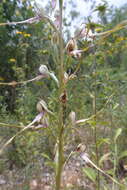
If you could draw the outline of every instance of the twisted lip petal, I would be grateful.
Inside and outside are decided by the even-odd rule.
[[[53,72],[50,72],[50,76],[56,83],[59,88],[59,82],[57,78]]]
[[[35,118],[32,123],[39,122],[44,115],[44,112],[42,112],[38,114]]]

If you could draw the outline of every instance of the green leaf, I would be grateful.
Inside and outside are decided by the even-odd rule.
[[[52,168],[55,169],[55,163],[51,161],[46,161],[45,165],[46,163],[46,167],[47,166]]]
[[[113,176],[114,170],[113,169],[109,169],[108,171],[107,169],[107,174],[111,175],[112,176]]]
[[[116,142],[118,138],[121,134],[122,133],[122,129],[120,128],[119,127],[116,131],[116,132],[114,139],[115,143]]]
[[[118,109],[119,104],[117,102],[113,108],[114,111],[117,107]]]
[[[104,190],[108,190],[109,189],[105,186],[104,185]]]
[[[101,165],[103,162],[104,161],[108,159],[111,154],[111,152],[110,152],[106,154],[105,154],[101,157],[99,161],[99,165]]]
[[[127,157],[127,150],[124,151],[120,154],[119,159],[124,158],[122,157]]]
[[[101,138],[99,139],[98,139],[97,143],[98,147],[102,145],[103,144],[110,144],[110,139],[108,138]]]
[[[83,171],[86,176],[92,181],[95,182],[96,181],[96,177],[97,175],[94,169],[89,167],[85,168],[83,168]]]
[[[47,154],[43,153],[41,154],[44,158],[48,158],[46,159],[51,160],[50,158]]]

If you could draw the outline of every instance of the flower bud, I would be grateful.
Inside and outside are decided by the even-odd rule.
[[[86,145],[82,144],[79,144],[77,147],[76,151],[80,152],[84,152],[86,149]]]
[[[36,106],[37,111],[41,113],[42,112],[44,112],[44,110],[41,104],[40,103],[39,101]]]
[[[69,115],[69,119],[71,120],[72,125],[75,125],[76,119],[76,113],[73,111],[71,111]]]
[[[41,65],[39,68],[39,73],[44,76],[47,77],[49,76],[49,71],[46,65]]]
[[[58,44],[59,42],[59,37],[57,33],[55,31],[52,35],[52,38],[51,39],[53,44]]]
[[[63,79],[65,85],[67,83],[69,79],[69,76],[65,71],[64,76],[64,78]]]

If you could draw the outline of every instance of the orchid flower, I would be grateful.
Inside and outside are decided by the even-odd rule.
[[[41,65],[39,68],[39,73],[44,76],[47,77],[48,77],[50,72],[49,71],[46,65]]]
[[[42,100],[38,102],[36,107],[38,112],[39,112],[39,113],[31,123],[29,127],[38,129],[44,127],[48,127],[49,123],[48,124],[48,119],[47,114],[50,113],[48,114],[53,114],[47,107],[47,105],[45,101],[43,100]]]
[[[76,49],[78,50],[74,50],[70,52],[70,55],[73,56],[78,59],[81,58],[81,54],[83,51],[84,50],[80,50]]]
[[[44,112],[42,112],[38,114],[32,122],[32,124],[33,124],[37,122],[39,123],[41,119],[44,115]]]
[[[68,55],[72,56],[78,59],[81,58],[81,52],[82,54],[83,50],[78,50],[77,45],[77,43],[75,39],[73,38],[70,40],[69,40],[68,44],[67,42],[66,48]]]
[[[57,10],[54,15],[55,21],[54,19],[54,24],[58,30],[60,27],[60,15],[58,10]]]
[[[39,68],[39,74],[44,77],[51,77],[56,83],[59,88],[59,82],[57,78],[54,73],[49,71],[46,65],[41,65]]]

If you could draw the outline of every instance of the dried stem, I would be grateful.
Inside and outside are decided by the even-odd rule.
[[[44,78],[46,77],[42,75],[38,75],[38,76],[32,79],[26,81],[22,81],[18,82],[14,81],[6,83],[7,82],[0,82],[0,85],[8,86],[12,86],[15,87],[15,86],[23,84],[24,85],[31,82],[41,80],[43,78]]]
[[[46,15],[39,15],[34,17],[33,17],[26,20],[15,22],[0,23],[0,26],[4,26],[8,25],[12,26],[11,25],[26,24],[32,24],[36,22],[38,22],[42,20],[44,20],[50,24],[55,31],[55,32],[59,33],[56,27],[50,17]]]

